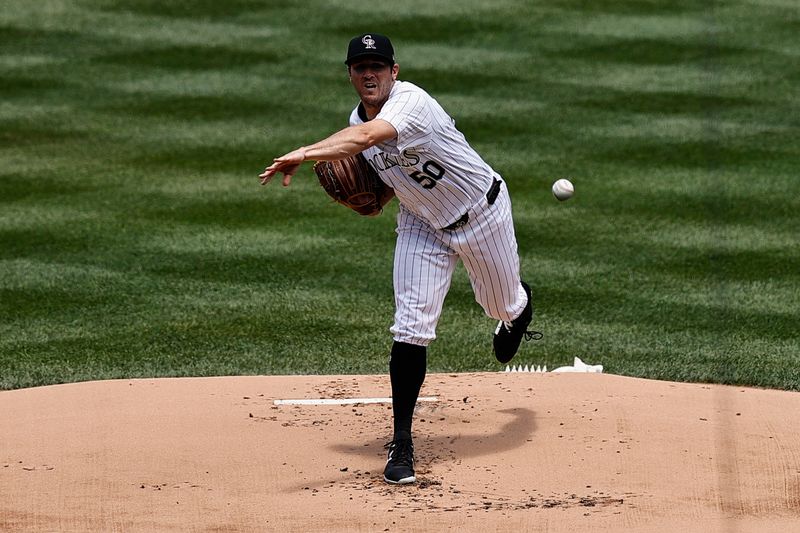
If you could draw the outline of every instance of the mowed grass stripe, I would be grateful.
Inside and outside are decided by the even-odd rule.
[[[259,186],[256,177],[269,158],[341,128],[356,102],[342,60],[347,39],[362,30],[383,31],[394,38],[403,77],[426,87],[449,109],[470,141],[503,174],[512,193],[524,275],[534,286],[537,328],[546,332],[543,342],[524,348],[519,361],[558,367],[578,356],[616,373],[654,378],[723,382],[800,389],[800,342],[793,331],[798,317],[798,157],[796,13],[774,1],[709,6],[701,1],[587,3],[563,0],[540,6],[512,0],[491,3],[405,0],[358,18],[354,7],[320,1],[287,6],[254,2],[92,0],[39,7],[17,0],[0,18],[2,96],[0,115],[0,387],[11,388],[74,380],[137,376],[386,372],[393,301],[391,276],[395,203],[378,219],[363,219],[328,201],[306,165],[289,188]],[[430,371],[498,370],[490,349],[493,324],[475,302],[464,268],[458,267],[430,355]],[[556,204],[548,188],[557,177],[572,177],[578,192],[571,202]]]

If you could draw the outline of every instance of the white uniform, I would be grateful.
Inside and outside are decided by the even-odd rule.
[[[453,120],[427,92],[409,82],[395,81],[388,98],[377,117],[391,123],[399,134],[396,138],[365,150],[363,154],[385,183],[393,187],[400,202],[394,265],[395,320],[391,330],[395,341],[426,346],[435,338],[435,330],[458,258],[464,262],[477,300],[489,316],[497,320],[510,321],[521,313],[527,302],[527,296],[520,283],[519,260],[511,213],[510,199],[497,173],[471,148]],[[350,125],[362,124],[367,119],[360,103],[351,114]],[[491,206],[487,194],[494,187],[501,186]],[[454,223],[459,226],[448,230]]]

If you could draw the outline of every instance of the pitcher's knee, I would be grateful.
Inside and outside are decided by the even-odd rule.
[[[529,298],[528,294],[524,287],[520,284],[514,298],[509,299],[512,301],[502,302],[493,301],[489,302],[480,302],[485,312],[488,316],[497,320],[506,321],[512,321],[521,315],[527,306]]]

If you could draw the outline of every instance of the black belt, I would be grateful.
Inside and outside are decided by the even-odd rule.
[[[502,182],[494,177],[493,182],[486,195],[488,205],[493,205],[496,200],[501,188]],[[467,224],[469,220],[468,212],[463,214],[460,218],[453,223],[441,229],[449,231],[459,228]]]

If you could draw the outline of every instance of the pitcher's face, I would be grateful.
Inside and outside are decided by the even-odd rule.
[[[352,63],[349,67],[350,80],[363,103],[368,107],[380,108],[387,99],[400,68],[397,64],[392,65],[370,57]]]

